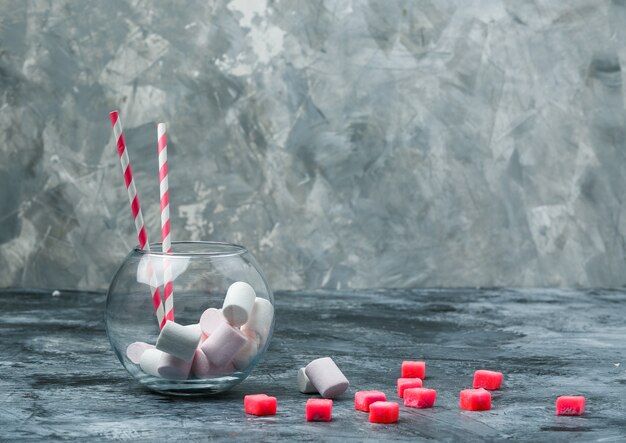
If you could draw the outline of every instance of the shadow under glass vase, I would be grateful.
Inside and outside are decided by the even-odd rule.
[[[191,395],[212,394],[226,391],[244,380],[264,355],[272,335],[274,322],[273,315],[265,333],[257,337],[256,350],[245,362],[234,365],[231,372],[199,378],[192,376],[186,379],[173,379],[154,376],[143,371],[139,365],[130,360],[126,352],[129,345],[136,342],[143,342],[153,346],[156,342],[160,331],[152,299],[151,285],[159,287],[162,295],[164,266],[170,266],[173,285],[173,301],[175,322],[184,325],[198,324],[203,312],[210,308],[221,309],[228,289],[234,282],[246,282],[253,288],[257,298],[265,299],[274,306],[273,294],[258,264],[250,252],[243,246],[217,242],[172,242],[172,254],[163,254],[159,243],[151,245],[152,252],[135,248],[129,253],[115,274],[108,289],[105,318],[106,332],[114,352],[124,367],[138,382],[152,390],[162,393],[178,395]]]

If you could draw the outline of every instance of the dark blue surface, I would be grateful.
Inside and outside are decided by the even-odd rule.
[[[274,339],[266,357],[248,380],[223,396],[188,399],[166,397],[148,392],[127,375],[109,348],[103,329],[104,295],[89,293],[0,293],[0,398],[3,406],[0,411],[0,440],[67,438],[81,440],[244,439],[269,441],[424,439],[464,441],[505,439],[543,441],[624,441],[626,437],[626,412],[624,390],[626,384],[625,319],[626,293],[622,291],[460,290],[391,290],[348,292],[277,292],[277,318]],[[398,425],[369,425],[366,414],[353,409],[353,393],[363,389],[380,389],[396,402],[395,385],[402,359],[424,359],[428,362],[425,386],[438,390],[436,406],[431,410],[401,409]],[[348,392],[335,401],[332,423],[308,423],[303,419],[306,396],[296,391],[296,370],[314,357],[331,355],[352,383]],[[503,389],[493,393],[493,410],[486,412],[461,412],[458,407],[458,391],[471,385],[473,370],[481,368],[502,370],[505,380]],[[243,395],[262,392],[278,397],[278,414],[274,417],[253,417],[243,414]],[[581,417],[555,417],[555,397],[578,394],[587,397],[587,412]]]

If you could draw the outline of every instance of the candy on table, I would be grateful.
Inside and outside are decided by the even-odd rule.
[[[245,346],[248,339],[236,328],[225,322],[218,326],[214,331],[200,347],[200,348],[206,355],[209,361],[216,367],[223,367],[234,358],[241,349]]]
[[[399,398],[403,398],[404,390],[408,388],[417,388],[422,387],[422,379],[418,378],[397,378],[397,390]]]
[[[239,281],[234,283],[228,288],[226,296],[223,303],[222,314],[231,325],[238,327],[246,323],[251,316],[256,297],[254,289],[247,283]]]
[[[359,391],[355,393],[354,405],[355,403],[355,409],[361,411],[365,412],[369,412],[371,404],[375,402],[382,401],[386,401],[386,396],[384,392],[378,391]]]
[[[310,380],[307,376],[304,368],[299,368],[297,375],[297,383],[299,392],[306,394],[317,394],[318,392],[314,385],[312,384]]]
[[[199,324],[195,324],[184,326],[172,321],[167,321],[165,325],[161,331],[156,344],[156,349],[167,353],[186,361],[191,361],[201,337],[202,332]]]
[[[244,398],[244,409],[247,414],[255,415],[260,416],[275,415],[277,408],[277,399],[274,397],[268,396],[265,394],[255,394],[253,395],[246,395]]]
[[[460,408],[469,411],[476,411],[491,410],[491,396],[490,392],[482,388],[478,389],[468,389],[460,391]]]
[[[260,297],[256,297],[251,315],[247,322],[241,327],[242,331],[254,331],[259,337],[261,347],[267,339],[272,323],[274,313],[274,309],[270,301]]]
[[[436,397],[436,390],[424,388],[409,388],[404,390],[404,406],[414,408],[432,408],[434,404]]]
[[[500,388],[502,383],[503,375],[501,372],[486,370],[478,370],[474,372],[473,387],[476,388],[483,388],[489,390],[496,390]]]
[[[585,408],[585,396],[559,396],[556,401],[556,414],[559,415],[574,416],[583,415]]]
[[[403,361],[401,367],[401,378],[419,378],[423,380],[425,377],[426,369],[426,365],[424,361]]]
[[[396,402],[379,401],[371,404],[369,408],[369,422],[374,423],[387,424],[394,423],[398,421],[399,413],[399,406]]]
[[[349,382],[345,376],[330,357],[323,357],[312,361],[305,367],[305,373],[321,396],[325,398],[334,398],[345,392],[349,386]]]
[[[331,421],[332,417],[332,412],[333,400],[329,399],[311,399],[307,400],[305,409],[306,421],[318,421],[327,422]]]
[[[135,364],[139,364],[142,354],[148,349],[154,349],[156,346],[143,342],[134,342],[127,347],[126,354],[130,361],[131,361]]]
[[[207,337],[221,324],[226,322],[226,320],[222,313],[220,309],[210,308],[205,310],[201,316],[199,323],[202,330],[203,335]]]

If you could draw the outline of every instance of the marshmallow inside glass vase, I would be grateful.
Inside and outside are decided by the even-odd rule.
[[[113,348],[121,363],[138,382],[155,391],[171,394],[186,395],[218,393],[229,389],[245,379],[265,353],[272,335],[274,320],[273,294],[253,256],[243,246],[211,242],[174,242],[170,254],[160,253],[160,245],[152,245],[151,252],[136,248],[127,256],[111,282],[107,296],[106,319],[107,334]],[[159,317],[155,294],[163,294],[164,284],[169,284],[168,303],[164,303],[166,314]],[[165,277],[159,275],[167,269],[174,270]]]

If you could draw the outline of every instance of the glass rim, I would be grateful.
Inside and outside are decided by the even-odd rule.
[[[146,256],[171,257],[198,256],[224,257],[242,255],[248,252],[247,248],[241,245],[227,242],[209,241],[171,241],[172,252],[166,253],[161,251],[162,242],[158,242],[150,243],[151,250],[141,249],[138,245],[134,247],[133,251],[138,254]],[[178,246],[179,250],[175,250]]]

